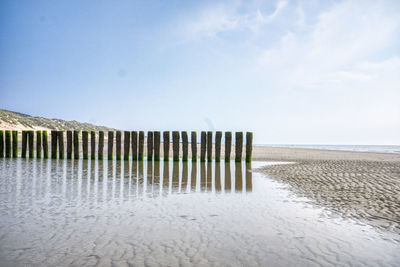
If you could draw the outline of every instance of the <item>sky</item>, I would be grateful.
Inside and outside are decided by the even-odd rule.
[[[281,0],[261,1],[69,1],[25,1],[1,0],[0,5],[0,108],[38,116],[88,122],[126,130],[190,130],[253,131],[255,144],[363,144],[400,145],[400,1],[339,1],[321,0],[289,1]]]

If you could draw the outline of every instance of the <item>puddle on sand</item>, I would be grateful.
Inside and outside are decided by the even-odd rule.
[[[331,217],[326,211],[309,205],[306,199],[296,198],[283,185],[249,169],[247,164],[204,163],[140,163],[108,161],[89,161],[2,159],[0,163],[0,266],[19,266],[30,265],[51,266],[74,265],[136,265],[284,265],[399,265],[399,236],[354,221]],[[253,167],[272,163],[253,162]]]

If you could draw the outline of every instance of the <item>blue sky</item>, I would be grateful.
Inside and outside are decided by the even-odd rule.
[[[0,107],[33,115],[90,122],[122,129],[163,130],[253,130],[256,143],[337,144],[400,144],[400,1],[121,1],[2,1],[0,3]]]

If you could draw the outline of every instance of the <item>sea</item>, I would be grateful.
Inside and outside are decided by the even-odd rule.
[[[400,154],[400,145],[336,145],[316,144],[260,144],[260,146],[282,147],[303,148],[315,149],[330,150],[356,151],[361,152],[370,152],[389,153],[393,153]]]

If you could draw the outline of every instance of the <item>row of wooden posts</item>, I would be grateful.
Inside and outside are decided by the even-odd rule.
[[[145,135],[144,131],[124,131],[124,152],[123,159],[129,161],[130,149],[132,153],[132,159],[142,161],[144,156],[144,143]],[[18,158],[18,131],[14,130],[0,130],[0,158]],[[187,132],[172,131],[173,161],[179,161],[180,135],[182,139],[182,161],[188,161],[188,153],[189,145]],[[151,160],[160,161],[161,131],[149,131],[147,134],[147,159]],[[66,131],[67,151],[67,159],[79,159],[80,153],[79,145],[80,141],[80,131],[75,130],[73,131]],[[200,161],[212,161],[213,132],[209,131],[201,131]],[[64,131],[51,131],[51,158],[56,159],[57,157],[64,160]],[[22,131],[22,141],[21,158],[26,158],[27,152],[30,159],[34,157],[34,130]],[[42,150],[44,158],[48,158],[48,136],[47,131],[38,131],[36,133],[36,158],[42,158]],[[235,132],[235,161],[238,162],[242,161],[243,140],[243,132]],[[83,159],[89,159],[89,131],[82,131],[82,137],[81,142],[83,155]],[[215,134],[215,161],[220,163],[221,157],[221,148],[222,132],[218,130]],[[252,156],[252,148],[253,136],[252,132],[246,132],[246,154],[245,158],[246,162],[251,162]],[[225,161],[231,161],[232,132],[225,132]],[[169,161],[170,131],[163,131],[164,161]],[[98,131],[97,159],[103,159],[104,141],[104,131]],[[192,161],[197,161],[197,132],[191,131],[191,143]],[[115,131],[116,147],[116,159],[121,160],[122,131]],[[108,160],[113,160],[114,131],[108,131]],[[91,160],[96,158],[96,131],[90,131]]]

